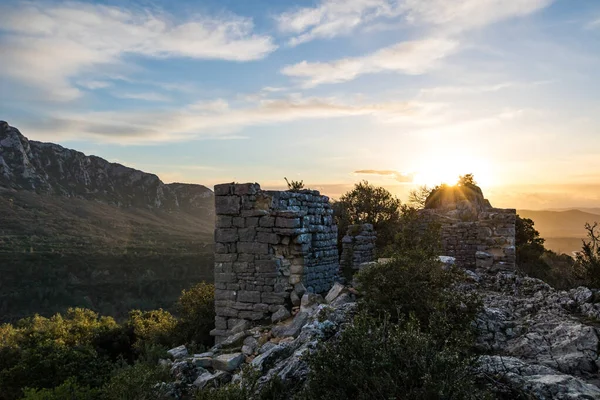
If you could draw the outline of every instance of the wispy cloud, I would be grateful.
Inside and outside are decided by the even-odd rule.
[[[261,59],[277,48],[271,37],[254,33],[252,19],[232,15],[217,17],[202,15],[191,16],[186,22],[174,22],[172,16],[147,10],[134,10],[78,2],[42,3],[25,2],[0,6],[3,22],[0,28],[4,33],[0,38],[0,51],[2,55],[0,73],[46,92],[55,100],[73,100],[81,95],[79,90],[70,80],[84,72],[88,73],[108,65],[122,65],[122,57],[128,53],[157,58],[178,57],[243,61]]]
[[[600,18],[597,18],[587,23],[585,27],[588,29],[600,29]]]
[[[112,86],[112,83],[107,81],[97,80],[82,80],[77,82],[77,85],[84,88],[91,90],[101,89],[106,88]]]
[[[376,175],[390,177],[397,181],[401,183],[410,183],[414,182],[415,173],[403,173],[393,170],[376,170],[368,169],[366,170],[358,170],[354,172],[355,174],[368,175]]]
[[[140,93],[132,92],[126,92],[122,93],[116,92],[111,94],[118,98],[125,99],[129,99],[146,101],[153,102],[169,102],[173,100],[170,97],[156,92],[138,92]]]
[[[182,109],[158,112],[100,112],[77,114],[66,114],[61,118],[52,118],[24,121],[23,131],[39,136],[52,135],[55,139],[58,133],[66,140],[91,140],[129,144],[147,144],[198,138],[230,138],[232,134],[245,127],[264,125],[300,120],[365,116],[384,119],[404,117],[409,118],[416,118],[429,111],[426,107],[418,103],[396,102],[374,103],[364,103],[348,102],[333,98],[315,98],[291,97],[282,99],[266,99],[254,104],[241,107],[232,107],[226,100],[219,100],[192,104]]]
[[[289,39],[288,44],[293,46],[320,38],[330,38],[348,34],[360,27],[369,30],[371,26],[381,26],[382,22],[388,28],[395,23],[397,27],[407,24],[439,28],[449,32],[460,32],[490,24],[507,18],[527,15],[549,5],[554,0],[513,0],[507,1],[489,0],[349,0],[344,2],[336,0],[322,0],[314,7],[300,8],[278,15],[276,19],[281,32],[295,35]]]
[[[398,15],[400,11],[399,2],[384,0],[349,0],[345,1],[331,0],[323,0],[315,7],[306,7],[283,13],[276,18],[279,28],[282,32],[296,34],[287,43],[292,46],[307,42],[317,38],[329,38],[352,32],[355,28],[379,17],[390,17]]]
[[[281,72],[286,75],[300,79],[304,87],[312,87],[326,83],[338,83],[352,80],[361,75],[385,71],[400,72],[415,75],[421,74],[433,68],[438,61],[452,53],[458,48],[458,43],[454,41],[445,39],[426,39],[426,40],[403,42],[361,57],[346,58],[330,62],[319,62],[311,63],[304,61],[300,63],[284,67]]]

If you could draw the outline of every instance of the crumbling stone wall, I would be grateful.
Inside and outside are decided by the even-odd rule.
[[[353,225],[349,226],[346,234],[342,240],[342,253],[340,263],[342,268],[358,268],[360,264],[368,262],[374,261],[376,256],[376,243],[377,235],[372,224],[363,224],[359,225]]]
[[[293,303],[297,303],[304,292],[324,293],[331,288],[339,270],[337,243],[337,227],[333,218],[333,212],[327,196],[322,196],[318,191],[304,190],[296,192],[286,191],[263,191],[257,183],[241,184],[223,184],[215,186],[216,225],[215,232],[215,290],[216,328],[210,333],[218,339],[228,336],[235,326],[246,321],[260,321],[268,318],[283,306],[289,308]]]
[[[509,209],[490,208],[477,214],[476,220],[468,221],[463,221],[443,215],[435,210],[427,209],[420,212],[422,217],[426,224],[435,223],[441,226],[441,242],[444,255],[455,257],[458,265],[467,268],[485,268],[495,270],[510,270],[515,268],[516,264],[515,238],[516,222],[516,209]]]

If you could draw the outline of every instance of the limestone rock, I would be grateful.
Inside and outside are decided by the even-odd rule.
[[[501,382],[505,382],[511,390],[518,390],[533,399],[600,399],[600,388],[575,377],[564,374],[551,368],[534,364],[529,364],[517,358],[496,356],[484,356],[479,359],[480,363],[479,370],[489,376],[493,376]]]
[[[323,303],[323,299],[321,295],[316,294],[312,293],[305,293],[302,297],[301,301],[301,305],[300,312],[306,312],[311,313],[318,305]]]
[[[207,371],[199,376],[192,384],[199,389],[203,389],[211,387],[217,387],[227,382],[231,379],[231,375],[227,372],[223,371],[217,371],[213,374]]]
[[[185,346],[183,345],[176,347],[171,349],[167,351],[168,354],[172,356],[175,360],[182,359],[188,356],[188,352]]]
[[[224,354],[214,357],[212,361],[212,367],[216,370],[231,372],[238,368],[244,360],[244,354],[240,353],[233,353],[231,354]]]
[[[336,282],[325,297],[325,302],[330,303],[343,293],[344,289],[345,291],[345,286],[337,282]]]
[[[271,317],[271,321],[274,323],[280,322],[285,320],[291,317],[291,313],[288,311],[286,307],[282,306],[280,306],[277,312],[273,313]]]
[[[278,325],[274,327],[271,332],[274,337],[297,337],[301,330],[303,326],[307,323],[309,317],[309,313],[301,311],[296,315],[292,321],[287,324],[283,325]]]

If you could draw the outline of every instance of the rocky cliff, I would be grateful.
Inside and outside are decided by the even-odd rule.
[[[122,207],[138,207],[151,209],[172,210],[180,209],[195,214],[212,214],[213,204],[213,194],[211,190],[202,185],[174,183],[165,185],[156,175],[144,172],[115,163],[111,163],[99,157],[86,155],[75,150],[68,149],[56,144],[31,141],[21,134],[17,128],[9,126],[6,122],[0,120],[0,187],[34,191],[40,194],[50,194],[95,200]]]

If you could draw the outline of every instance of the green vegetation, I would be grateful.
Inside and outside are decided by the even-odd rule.
[[[545,240],[541,238],[539,232],[535,229],[533,220],[526,218],[522,218],[517,214],[515,239],[516,251],[516,259],[519,270],[530,276],[541,279],[557,289],[568,289],[583,285],[589,285],[588,280],[583,280],[574,259],[568,255],[564,254],[559,254],[545,248],[544,245]]]
[[[588,235],[588,240],[583,240],[582,249],[577,255],[576,260],[576,264],[585,280],[587,284],[595,288],[600,288],[600,232],[595,231],[598,227],[598,223],[596,222],[593,224],[586,223],[585,227]]]
[[[400,217],[400,211],[401,201],[384,188],[371,185],[366,180],[355,185],[353,189],[342,196],[333,206],[340,239],[344,236],[349,226],[355,224],[361,224],[368,223],[372,224],[378,233],[377,244],[378,248],[383,248],[392,243]]]
[[[140,400],[161,398],[153,388],[156,383],[167,378],[164,371],[156,365],[159,358],[166,358],[166,349],[184,343],[197,347],[210,345],[208,333],[213,326],[214,290],[212,285],[201,283],[182,293],[177,306],[181,313],[178,318],[163,310],[143,311],[133,310],[126,322],[119,324],[111,317],[102,317],[90,310],[79,308],[71,308],[64,314],[57,314],[49,318],[39,316],[23,319],[13,325],[7,324],[0,326],[0,400],[10,400],[23,398],[30,399],[136,399]]]
[[[131,309],[148,310],[162,308],[172,311],[181,290],[192,283],[212,280],[212,236],[213,220],[210,213],[194,215],[177,211],[170,212],[137,208],[122,208],[90,200],[42,195],[27,191],[0,191],[0,213],[2,217],[0,228],[0,275],[3,279],[0,294],[0,322],[13,322],[36,313],[46,316],[64,312],[70,307],[83,307],[124,320]]]
[[[306,189],[304,184],[303,180],[299,181],[293,181],[295,180],[288,181],[287,177],[284,177],[284,181],[285,180],[289,191],[299,191],[305,189]]]

